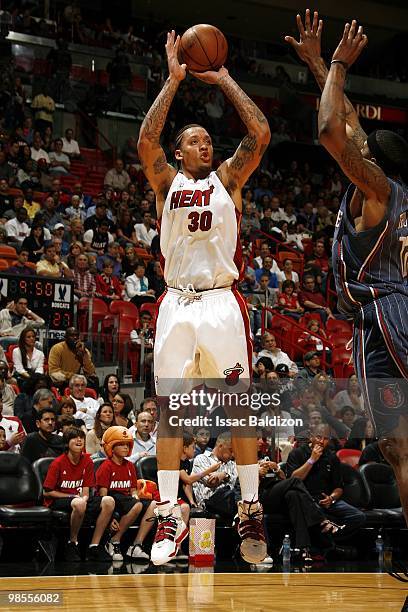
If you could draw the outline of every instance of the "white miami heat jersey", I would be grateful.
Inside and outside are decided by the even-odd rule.
[[[233,201],[214,170],[204,179],[189,179],[180,172],[175,177],[166,198],[160,224],[160,244],[162,255],[165,261],[164,276],[168,286],[176,288],[185,287],[190,283],[196,291],[230,286],[239,278],[242,262],[239,233],[240,214],[237,210]]]

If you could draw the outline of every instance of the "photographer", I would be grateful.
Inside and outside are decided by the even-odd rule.
[[[66,330],[65,336],[65,340],[54,345],[49,352],[48,361],[48,365],[49,375],[56,386],[63,389],[68,385],[69,381],[74,374],[84,374],[87,380],[87,386],[97,389],[99,388],[95,367],[93,363],[91,354],[82,341],[79,340],[79,333],[75,328],[71,327]]]

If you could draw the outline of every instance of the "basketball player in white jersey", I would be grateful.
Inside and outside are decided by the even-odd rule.
[[[154,365],[157,396],[162,399],[172,391],[169,381],[200,379],[222,379],[230,385],[250,380],[252,347],[249,335],[249,320],[244,301],[234,288],[241,270],[239,228],[242,206],[241,189],[260,162],[270,139],[270,130],[265,116],[230,76],[224,66],[218,70],[192,74],[208,84],[218,85],[237,110],[248,132],[232,157],[222,163],[216,172],[212,172],[213,150],[211,138],[205,129],[197,125],[187,126],[177,134],[175,156],[180,166],[179,172],[167,163],[160,139],[170,106],[181,82],[186,76],[186,66],[178,64],[177,53],[180,40],[173,31],[167,37],[166,49],[169,77],[147,114],[140,130],[138,149],[145,174],[156,195],[157,212],[161,230],[160,246],[165,261],[164,272],[167,289],[161,302],[157,323]],[[177,504],[180,459],[183,446],[182,431],[169,426],[168,418],[176,413],[162,407],[157,445],[159,491],[162,502],[157,508],[158,528],[152,551],[152,562],[157,565],[165,563],[175,556],[179,545],[188,533]],[[242,495],[238,510],[242,557],[249,563],[260,563],[266,556],[266,546],[262,522],[262,509],[258,501],[258,472],[256,438],[236,436],[232,430],[232,449],[236,460]],[[214,476],[219,484],[228,480],[228,475],[220,470]]]

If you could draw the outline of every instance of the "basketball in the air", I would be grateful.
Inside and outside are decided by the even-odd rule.
[[[210,70],[217,70],[226,62],[228,51],[228,44],[226,39],[222,32],[214,26],[206,24],[200,24],[191,27],[184,33],[180,41],[179,54],[179,59],[181,63],[185,63],[188,69],[197,72],[204,72]]]

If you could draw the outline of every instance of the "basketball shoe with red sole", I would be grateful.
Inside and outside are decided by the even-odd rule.
[[[172,505],[168,502],[162,502],[156,504],[155,514],[157,518],[158,522],[157,530],[151,552],[151,560],[154,565],[161,565],[167,563],[175,557],[182,542],[188,535],[188,529],[181,516],[181,508],[178,504]]]

